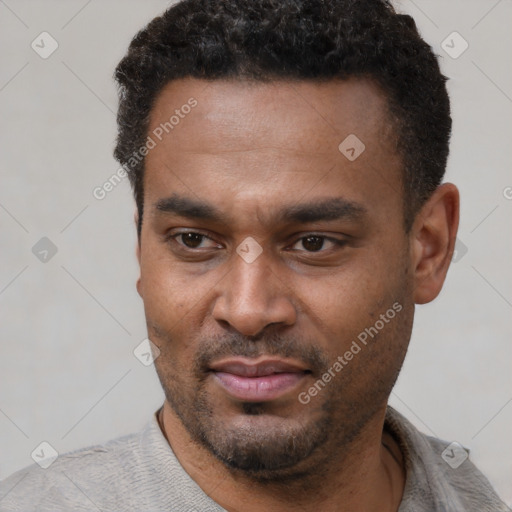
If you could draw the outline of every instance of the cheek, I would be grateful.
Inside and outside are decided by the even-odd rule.
[[[172,260],[166,247],[148,235],[143,241],[141,254],[140,269],[140,287],[147,314],[160,318],[164,316],[173,319],[184,315],[189,308],[188,304],[193,301],[197,285],[193,278],[187,279],[186,275],[176,262]]]
[[[166,323],[174,323],[177,318],[181,317],[186,313],[187,307],[187,294],[183,292],[183,289],[179,280],[173,278],[173,274],[166,269],[162,269],[157,265],[149,265],[141,268],[141,285],[145,308],[147,316],[153,317],[160,322],[164,319],[168,319]]]
[[[378,299],[363,292],[364,288],[345,279],[337,281],[331,279],[328,283],[316,288],[315,293],[308,293],[309,313],[305,313],[315,324],[313,329],[323,333],[328,343],[327,350],[334,359],[339,354],[344,352],[345,347],[354,336],[363,329],[370,317],[370,312]],[[373,294],[377,290],[372,290]]]
[[[170,350],[177,345],[177,341],[186,345],[197,336],[205,315],[208,311],[210,295],[216,281],[220,278],[216,272],[206,273],[202,275],[194,275],[185,264],[173,261],[163,250],[148,244],[146,252],[142,254],[141,263],[141,288],[148,327],[155,326],[172,340]]]
[[[364,262],[363,258],[349,269],[343,269],[327,278],[319,280],[312,280],[304,284],[302,296],[306,298],[305,304],[308,310],[305,314],[314,324],[313,328],[324,334],[325,338],[330,344],[325,348],[334,358],[345,350],[347,344],[366,328],[373,325],[380,315],[385,313],[403,295],[403,275],[399,275],[399,265],[396,259],[392,265],[384,263],[382,254],[378,257]],[[389,268],[396,269],[390,273]]]

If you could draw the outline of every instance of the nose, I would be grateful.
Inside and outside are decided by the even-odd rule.
[[[219,288],[212,314],[217,321],[223,324],[227,324],[245,336],[256,336],[268,326],[272,324],[293,325],[296,321],[296,309],[290,299],[291,291],[282,278],[272,268],[265,255],[260,255],[255,261],[248,263],[234,253],[231,269],[219,283]]]

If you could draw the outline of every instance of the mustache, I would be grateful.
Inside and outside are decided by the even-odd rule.
[[[196,371],[203,374],[208,372],[213,362],[219,359],[232,356],[255,358],[265,355],[283,358],[292,358],[303,363],[313,374],[323,374],[329,366],[329,360],[322,350],[317,347],[315,343],[307,340],[302,335],[283,336],[276,333],[263,335],[257,338],[244,336],[238,333],[229,333],[231,334],[213,336],[199,343],[195,363]]]

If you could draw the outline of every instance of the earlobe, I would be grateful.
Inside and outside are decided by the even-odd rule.
[[[414,292],[414,299],[417,304],[427,303],[435,299],[441,290],[450,264],[454,249],[459,219],[459,192],[455,185],[447,183],[437,188],[418,214],[411,230],[411,246],[415,285]]]

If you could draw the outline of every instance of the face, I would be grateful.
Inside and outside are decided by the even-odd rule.
[[[191,438],[231,468],[262,479],[307,472],[327,460],[335,447],[348,446],[372,419],[383,410],[402,363],[411,332],[413,305],[408,238],[404,230],[401,164],[386,113],[386,100],[378,88],[365,80],[333,81],[326,83],[292,82],[257,83],[184,79],[171,82],[160,92],[151,114],[149,133],[155,144],[146,157],[144,208],[139,254],[141,274],[137,285],[144,302],[149,337],[161,350],[155,364],[167,400]]]

